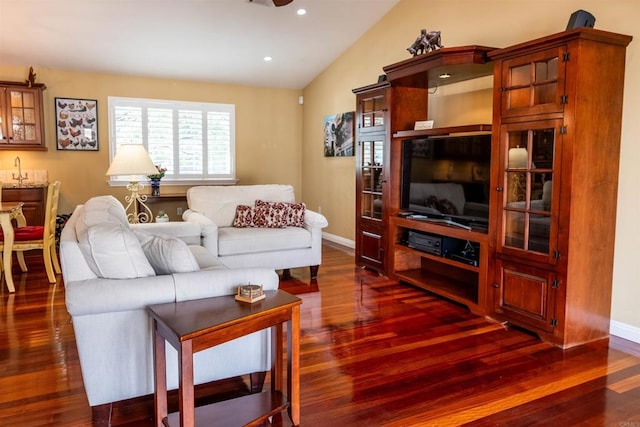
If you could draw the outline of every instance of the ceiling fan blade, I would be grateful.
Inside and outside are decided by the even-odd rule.
[[[284,6],[292,2],[294,0],[273,0],[274,5],[277,7]]]

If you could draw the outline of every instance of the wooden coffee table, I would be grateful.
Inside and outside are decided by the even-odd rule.
[[[235,301],[234,295],[149,306],[148,310],[153,319],[154,339],[155,387],[155,418],[157,427],[174,425],[187,426],[199,425],[208,426],[219,425],[223,426],[258,425],[268,417],[280,414],[286,409],[293,424],[297,426],[300,422],[299,367],[299,318],[301,299],[282,291],[265,291],[266,299],[251,304]],[[206,349],[266,328],[272,328],[272,353],[271,390],[209,405],[194,408],[193,354]],[[165,339],[178,351],[180,377],[179,384],[179,413],[167,414]],[[283,325],[286,321],[287,327],[287,394],[283,389]]]

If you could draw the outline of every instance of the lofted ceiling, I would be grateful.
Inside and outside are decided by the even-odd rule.
[[[394,6],[399,0],[295,0],[287,6],[275,7],[266,0],[0,0],[0,64],[28,66],[60,69],[133,75],[299,89],[304,87]],[[300,8],[306,9],[306,15],[298,16],[296,12]],[[263,59],[267,56],[274,58],[269,63]]]

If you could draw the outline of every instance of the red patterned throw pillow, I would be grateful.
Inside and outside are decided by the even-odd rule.
[[[304,221],[305,211],[306,207],[304,203],[293,203],[289,204],[288,225],[298,227],[304,227]]]
[[[287,226],[287,216],[288,208],[285,203],[279,202],[267,202],[256,200],[256,212],[254,218],[254,223],[256,227],[275,228],[283,228]]]
[[[255,208],[251,206],[245,205],[238,205],[236,208],[236,214],[233,223],[233,227],[242,228],[253,227],[257,226],[254,223],[255,212]]]
[[[306,207],[304,203],[269,202],[261,200],[256,200],[255,205],[257,210],[265,208],[271,217],[277,216],[279,222],[281,218],[283,225],[278,226],[280,227],[293,226],[300,227],[304,226],[304,216]]]

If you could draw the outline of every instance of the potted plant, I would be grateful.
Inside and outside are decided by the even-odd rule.
[[[152,191],[151,196],[160,196],[160,183],[162,178],[167,170],[167,168],[164,168],[159,165],[155,165],[157,172],[158,173],[147,175],[150,181]]]
[[[169,217],[168,216],[165,212],[164,210],[160,210],[157,215],[156,217],[156,221],[157,223],[162,222],[167,222],[169,221]]]

